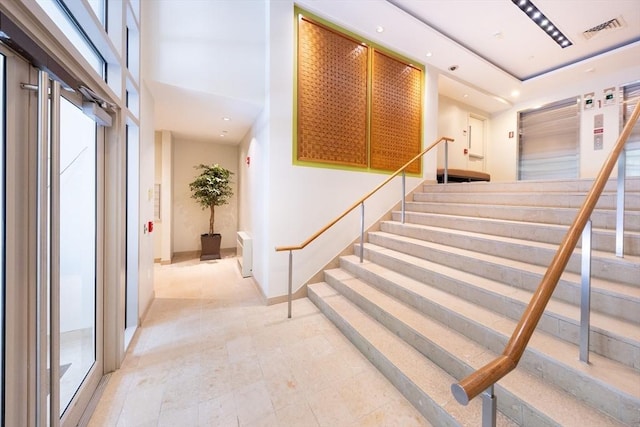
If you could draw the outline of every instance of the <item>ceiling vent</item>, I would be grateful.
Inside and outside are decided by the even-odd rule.
[[[602,33],[621,28],[625,26],[624,21],[621,16],[607,21],[591,28],[583,32],[583,36],[588,40]]]

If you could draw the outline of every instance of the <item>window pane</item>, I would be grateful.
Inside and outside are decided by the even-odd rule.
[[[99,74],[100,76],[104,77],[104,59],[100,56],[75,23],[59,3],[53,0],[37,0],[38,3],[60,29],[74,46],[89,63]]]
[[[96,124],[79,109],[62,97],[61,101],[60,124],[60,366],[60,409],[64,411],[96,360],[95,344],[96,330],[96,187]]]
[[[127,195],[126,216],[127,225],[126,230],[126,245],[125,320],[125,349],[130,342],[131,337],[137,326],[139,317],[138,308],[138,295],[139,283],[138,279],[139,263],[139,208],[138,204],[140,199],[139,190],[139,131],[137,127],[130,125],[126,125],[126,134],[127,156],[126,155],[127,183],[126,191]]]
[[[640,176],[640,125],[636,125],[632,130],[625,147],[626,153],[626,177],[636,177]],[[640,83],[634,83],[623,88],[623,96],[625,102],[623,112],[623,119],[625,125],[627,123],[636,105],[640,100]]]
[[[102,24],[104,28],[105,22],[105,0],[88,0],[88,2],[101,23],[103,23]]]
[[[5,243],[4,232],[5,222],[4,218],[5,190],[4,180],[5,172],[4,156],[5,148],[5,142],[4,138],[5,132],[5,98],[4,94],[5,80],[5,56],[0,55],[0,172],[0,267],[0,405],[4,400],[3,392],[4,388],[4,329],[4,301],[5,289],[4,276],[5,258],[4,253]],[[0,425],[4,425],[2,412],[0,410]]]

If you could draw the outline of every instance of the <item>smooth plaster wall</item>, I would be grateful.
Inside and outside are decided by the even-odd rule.
[[[162,189],[162,133],[157,131],[154,134],[154,161],[155,165],[154,184],[160,184]],[[161,217],[160,220],[154,219],[154,233],[153,237],[154,243],[154,260],[160,261],[162,256],[162,244],[163,222]]]
[[[195,169],[196,165],[217,163],[233,172],[231,179],[234,192],[229,204],[215,208],[214,232],[222,234],[221,248],[235,248],[238,219],[238,189],[237,185],[238,173],[238,146],[216,144],[206,141],[190,141],[176,138],[174,142],[173,161],[173,218],[172,225],[173,247],[174,253],[196,251],[201,250],[200,235],[209,231],[209,209],[204,210],[192,199],[189,185],[200,172]]]
[[[161,211],[162,225],[160,231],[156,236],[161,239],[161,263],[170,263],[172,259],[174,250],[173,231],[173,197],[174,193],[173,174],[173,137],[170,131],[163,130],[161,133],[161,178]]]
[[[486,135],[491,135],[486,128],[490,126],[490,114],[486,112],[444,96],[439,96],[438,113],[438,127],[440,135],[453,138],[454,142],[448,144],[448,168],[469,169],[468,165],[469,159],[468,154],[464,154],[464,149],[468,147],[468,138],[467,131],[469,124],[469,115],[472,114],[486,118],[485,125],[485,129]],[[445,151],[444,145],[438,146],[438,167],[444,167]]]
[[[382,174],[297,166],[293,165],[293,83],[294,21],[292,0],[268,3],[267,88],[267,98],[265,110],[241,145],[241,156],[248,152],[251,157],[251,166],[241,169],[242,188],[252,192],[241,200],[241,228],[250,228],[254,238],[254,277],[268,298],[285,295],[287,291],[288,253],[275,251],[276,246],[299,244],[342,212],[355,201],[386,179],[387,175]],[[294,253],[294,270],[293,289],[297,289],[319,271],[344,248],[359,236],[360,213],[359,208],[303,250]],[[401,183],[399,179],[366,203],[366,223],[370,225],[400,200]],[[430,108],[425,108],[425,145],[437,136],[437,94],[433,97],[437,86],[436,73],[429,73],[425,92]],[[424,160],[425,170],[435,179],[435,153]],[[423,179],[408,178],[407,192],[418,185]],[[246,208],[253,213],[244,213]]]
[[[261,284],[266,283],[268,270],[268,253],[275,249],[267,247],[268,217],[265,213],[268,205],[268,161],[269,157],[267,136],[268,124],[267,118],[269,109],[265,108],[254,123],[250,130],[241,141],[239,148],[238,184],[239,188],[239,220],[238,229],[248,233],[253,238],[253,255],[252,274],[257,283]],[[248,156],[250,160],[250,164],[245,163]],[[266,294],[264,287],[262,292]]]
[[[155,178],[155,161],[156,157],[155,146],[154,99],[144,82],[141,86],[141,125],[139,135],[140,164],[139,183],[139,192],[140,196],[139,213],[140,219],[139,224],[140,236],[139,247],[138,306],[140,319],[144,316],[155,296],[154,287],[154,246],[155,240],[158,236],[155,230],[150,233],[144,231],[144,224],[154,220],[154,200],[153,193]]]

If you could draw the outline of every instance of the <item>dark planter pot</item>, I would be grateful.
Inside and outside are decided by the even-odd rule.
[[[201,234],[201,245],[202,249],[200,259],[201,261],[208,260],[220,259],[221,234],[216,233],[212,235],[208,234]]]

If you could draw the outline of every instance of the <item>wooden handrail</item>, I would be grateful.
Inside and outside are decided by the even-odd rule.
[[[356,202],[341,214],[319,230],[299,245],[291,246],[282,246],[274,248],[277,251],[290,251],[303,249],[305,247],[326,231],[361,204],[403,171],[412,163],[420,158],[438,144],[443,141],[454,142],[454,138],[445,137],[441,137],[420,153],[418,154],[390,176],[383,182]]]
[[[544,276],[514,331],[502,354],[492,361],[457,383],[451,386],[451,391],[458,402],[464,405],[502,378],[516,367],[527,346],[530,339],[563,272],[587,222],[590,217],[633,128],[640,115],[640,102],[638,102],[630,118],[619,137],[614,147],[595,180],[591,189],[556,253]]]

